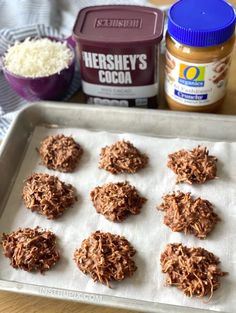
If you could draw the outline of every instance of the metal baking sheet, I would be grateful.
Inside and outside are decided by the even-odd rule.
[[[37,126],[57,127],[64,128],[82,128],[90,130],[104,130],[119,133],[127,132],[137,134],[147,135],[153,137],[174,137],[207,140],[208,141],[236,141],[235,124],[236,126],[236,117],[232,116],[223,116],[215,115],[182,113],[176,112],[133,109],[128,108],[100,107],[74,104],[45,102],[31,105],[19,114],[8,134],[1,146],[0,155],[0,171],[1,175],[0,196],[0,214],[2,214],[7,200],[20,167],[30,140],[32,133]],[[75,290],[52,288],[45,286],[40,286],[4,280],[0,279],[0,289],[16,291],[26,293],[70,300],[75,300],[83,302],[127,308],[148,312],[209,312],[209,310],[202,310],[151,302],[141,301],[134,299],[121,298],[92,293],[79,292]]]

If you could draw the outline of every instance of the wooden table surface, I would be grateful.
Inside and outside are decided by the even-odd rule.
[[[14,293],[6,292],[0,292],[0,313],[68,313],[73,313],[77,312],[84,313],[110,313],[114,312],[119,313],[131,313],[131,310],[119,310],[121,309],[108,308],[73,302],[44,298],[33,296],[28,296]],[[225,114],[236,114],[236,47],[234,51],[231,71],[228,89],[228,93],[224,104],[220,112],[220,113]],[[72,98],[73,102],[83,102],[84,98],[83,93],[79,93]],[[172,3],[175,1],[167,0],[152,0],[151,2],[158,4],[167,4]],[[236,0],[231,0],[232,4],[236,5]],[[162,104],[161,103],[161,109],[166,105]]]

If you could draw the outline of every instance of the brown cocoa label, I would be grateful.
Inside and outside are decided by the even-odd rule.
[[[157,74],[158,60],[158,54],[157,47],[152,45],[153,46],[142,48],[120,48],[120,49],[100,47],[92,48],[88,46],[84,45],[80,52],[80,62],[83,90],[89,97],[91,103],[93,98],[100,99],[113,99],[120,100],[122,104],[126,103],[130,104],[131,101],[137,99],[137,104],[141,104],[141,106],[145,106],[145,103],[148,104],[148,99],[156,96],[158,88]]]

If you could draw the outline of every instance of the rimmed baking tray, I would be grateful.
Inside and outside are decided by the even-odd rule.
[[[17,175],[35,127],[40,126],[68,128],[82,128],[90,130],[104,130],[117,133],[126,132],[154,137],[172,137],[196,139],[211,141],[219,141],[232,142],[236,141],[236,131],[235,133],[236,120],[236,116],[225,116],[205,114],[198,114],[153,110],[107,107],[102,107],[64,103],[43,102],[30,105],[25,109],[19,113],[8,133],[0,148],[0,171],[1,175],[0,194],[0,214],[2,215],[9,195]],[[143,301],[93,293],[80,292],[75,290],[61,289],[22,283],[15,281],[4,280],[0,278],[0,289],[49,297],[117,307],[133,309],[148,312],[179,312],[183,313],[188,312],[198,312],[207,313],[216,311],[203,310],[180,306],[170,305],[147,301]]]

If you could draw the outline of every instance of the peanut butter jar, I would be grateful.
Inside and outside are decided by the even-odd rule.
[[[166,100],[170,108],[174,110],[204,112],[216,112],[224,101],[226,93],[231,57],[235,39],[235,12],[232,6],[224,0],[180,0],[170,8],[168,16],[168,29],[166,37],[166,46],[165,93]]]

